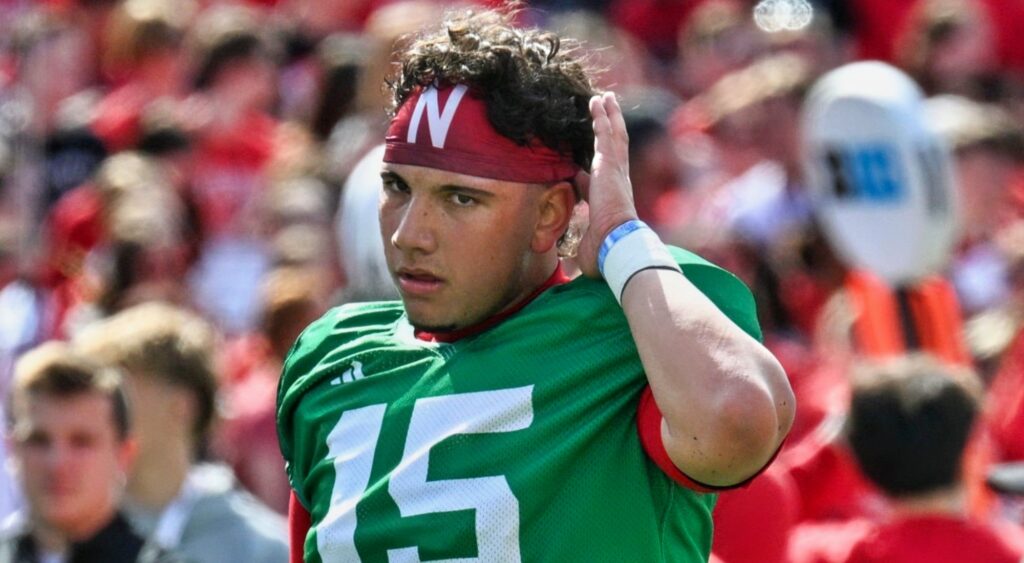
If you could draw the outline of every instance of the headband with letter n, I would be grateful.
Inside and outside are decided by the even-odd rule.
[[[424,87],[413,93],[400,107],[387,132],[384,162],[420,166],[480,177],[522,183],[549,183],[574,178],[579,171],[571,156],[554,151],[537,140],[523,146],[498,133],[488,121],[485,102],[468,87],[462,84],[438,88],[434,86]]]

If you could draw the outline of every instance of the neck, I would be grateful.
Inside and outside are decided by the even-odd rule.
[[[893,499],[892,504],[896,514],[903,517],[910,517],[932,515],[963,516],[967,514],[965,495],[962,486],[957,485],[940,490],[910,497]]]
[[[68,539],[66,535],[42,522],[37,521],[33,523],[31,536],[41,551],[53,553],[60,553],[65,551],[68,543]]]
[[[561,263],[556,257],[553,262],[546,278],[539,278],[540,282],[530,285],[531,291],[492,316],[474,325],[443,333],[434,333],[418,330],[415,334],[416,338],[427,341],[452,343],[466,337],[479,334],[497,325],[520,310],[549,288],[570,281],[563,271]]]
[[[61,552],[65,551],[69,543],[85,541],[94,536],[114,519],[116,509],[115,505],[111,504],[105,507],[92,512],[89,519],[70,526],[57,527],[37,519],[33,521],[32,537],[42,550],[50,552]]]
[[[146,509],[160,510],[167,506],[178,494],[192,464],[191,446],[186,439],[169,440],[157,451],[145,456],[140,455],[127,485],[127,494],[132,502]]]

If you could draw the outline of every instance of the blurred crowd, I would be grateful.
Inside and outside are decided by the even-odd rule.
[[[754,290],[766,343],[786,367],[799,401],[797,423],[773,466],[750,486],[720,498],[714,556],[724,563],[897,560],[849,558],[854,545],[896,546],[908,534],[927,544],[943,537],[997,538],[1021,557],[1024,545],[1024,479],[1012,462],[1024,462],[1024,33],[1024,4],[1007,0],[790,0],[811,11],[800,25],[767,26],[754,12],[780,0],[540,0],[524,5],[521,20],[580,40],[602,86],[622,99],[630,140],[630,173],[639,215],[667,241],[693,250],[739,275]],[[423,0],[0,0],[0,392],[17,396],[57,362],[78,355],[122,369],[139,450],[120,484],[126,490],[120,509],[140,532],[199,561],[259,561],[242,549],[281,555],[289,491],[274,425],[275,388],[283,358],[302,328],[337,303],[395,297],[382,257],[375,209],[387,103],[382,88],[394,42],[440,20],[451,2]],[[919,361],[862,374],[866,350],[858,335],[864,297],[888,298],[896,289],[869,281],[839,260],[818,221],[803,169],[800,117],[806,94],[822,73],[862,58],[885,60],[909,73],[928,96],[929,117],[952,150],[960,205],[958,239],[944,275],[959,311],[946,328],[963,348],[943,365]],[[0,513],[12,526],[43,503],[26,480],[28,461],[14,432],[10,470],[0,481]],[[69,342],[68,348],[24,365],[24,353],[52,340]],[[931,520],[908,532],[907,513],[955,521],[954,532]],[[895,476],[871,463],[914,451]],[[22,418],[16,402],[7,404],[13,429]]]

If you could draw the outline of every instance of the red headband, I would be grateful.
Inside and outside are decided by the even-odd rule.
[[[523,183],[551,183],[575,177],[579,169],[570,156],[552,150],[536,140],[523,147],[494,130],[487,117],[485,102],[464,84],[439,89],[432,86],[421,89],[410,96],[399,109],[387,132],[384,162],[421,166],[474,176]]]

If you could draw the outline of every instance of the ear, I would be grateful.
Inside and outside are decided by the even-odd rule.
[[[120,442],[117,456],[119,469],[126,475],[130,473],[138,453],[138,444],[134,437],[129,436]]]
[[[566,180],[545,188],[539,200],[539,212],[538,219],[530,249],[539,254],[546,253],[553,249],[568,227],[576,201],[575,191],[571,183]]]
[[[191,428],[198,413],[197,399],[191,390],[178,386],[172,386],[168,394],[167,399],[169,402],[171,411],[176,419],[181,422],[183,428]]]

